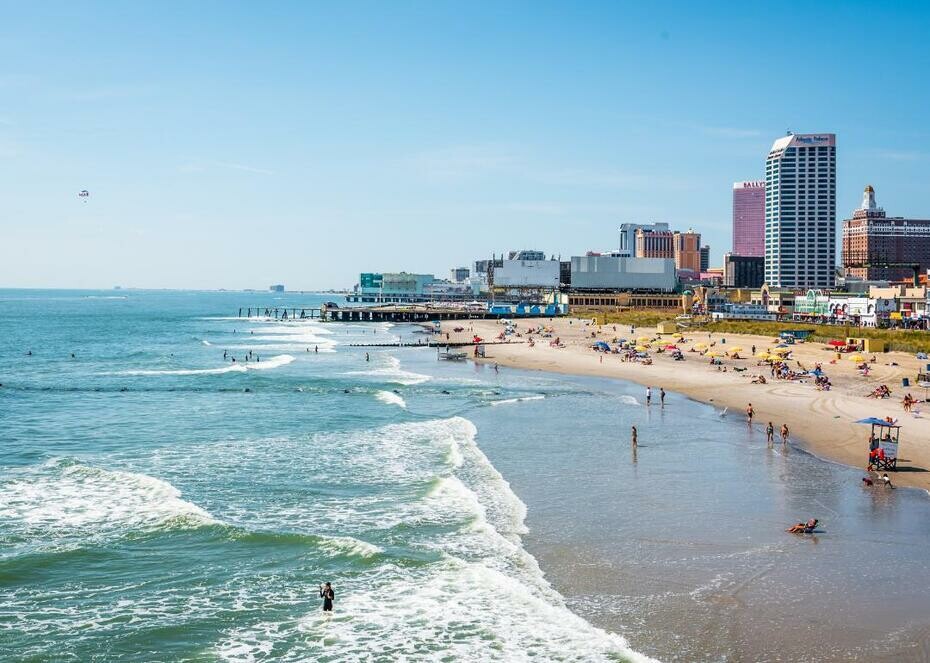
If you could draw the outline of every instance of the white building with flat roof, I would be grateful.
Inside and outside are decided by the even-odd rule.
[[[652,258],[637,258],[602,256],[573,256],[571,260],[571,286],[573,290],[636,290],[672,292],[678,284],[674,259]]]
[[[765,179],[765,283],[776,288],[833,288],[835,284],[836,242],[836,134],[790,134],[775,141],[766,160]]]
[[[560,282],[560,264],[559,260],[533,259],[500,260],[501,261],[493,267],[493,286],[502,288],[523,287],[549,288],[558,289]]]

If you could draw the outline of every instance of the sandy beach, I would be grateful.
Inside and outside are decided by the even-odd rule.
[[[793,344],[790,366],[812,368],[819,362],[832,384],[830,391],[818,391],[812,378],[803,382],[771,379],[768,365],[760,365],[750,349],[763,350],[777,345],[772,337],[730,334],[684,333],[684,361],[674,361],[666,354],[653,354],[653,365],[621,361],[620,356],[595,352],[590,348],[595,339],[611,343],[614,338],[631,338],[630,327],[623,325],[598,327],[576,317],[550,320],[529,320],[516,322],[520,337],[510,336],[511,344],[486,346],[486,361],[512,367],[570,374],[618,378],[652,386],[657,400],[660,387],[727,410],[728,417],[744,418],[749,402],[755,411],[754,425],[762,429],[770,420],[778,431],[784,423],[790,428],[790,441],[818,456],[865,470],[867,464],[869,427],[853,422],[864,417],[894,417],[902,427],[897,472],[892,475],[896,485],[930,489],[930,449],[925,442],[930,436],[930,412],[922,402],[906,413],[901,402],[906,392],[921,400],[925,390],[913,384],[917,373],[927,362],[909,354],[894,352],[877,354],[868,376],[861,375],[847,355],[831,365],[837,355],[821,343]],[[469,341],[474,334],[493,341],[503,329],[499,321],[470,321],[463,332],[452,331],[463,323],[443,322],[442,331],[453,341]],[[721,352],[740,346],[742,359],[721,358],[727,372],[709,364],[709,359],[688,350],[699,342],[716,343],[714,350]],[[553,328],[552,338],[535,338],[535,346],[527,344],[526,328],[542,323]],[[883,383],[891,389],[891,398],[882,399],[868,398],[868,394]],[[655,328],[637,327],[633,336],[658,337]],[[758,375],[766,376],[767,384],[752,384],[752,378]],[[912,381],[909,390],[901,387],[906,376]],[[549,345],[557,337],[563,348]],[[734,368],[748,369],[738,373]]]

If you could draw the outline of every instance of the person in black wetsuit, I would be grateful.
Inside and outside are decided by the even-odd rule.
[[[320,596],[323,600],[323,612],[332,612],[333,608],[334,592],[329,581],[319,587],[320,592]]]

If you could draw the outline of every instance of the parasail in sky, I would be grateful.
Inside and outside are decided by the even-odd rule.
[[[82,198],[85,203],[86,203],[90,195],[88,190],[81,190],[78,194],[79,197]]]

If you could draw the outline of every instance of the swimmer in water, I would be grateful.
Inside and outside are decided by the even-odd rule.
[[[330,582],[326,582],[325,585],[320,585],[319,590],[320,598],[323,599],[323,605],[322,610],[325,612],[333,612],[334,591]]]

